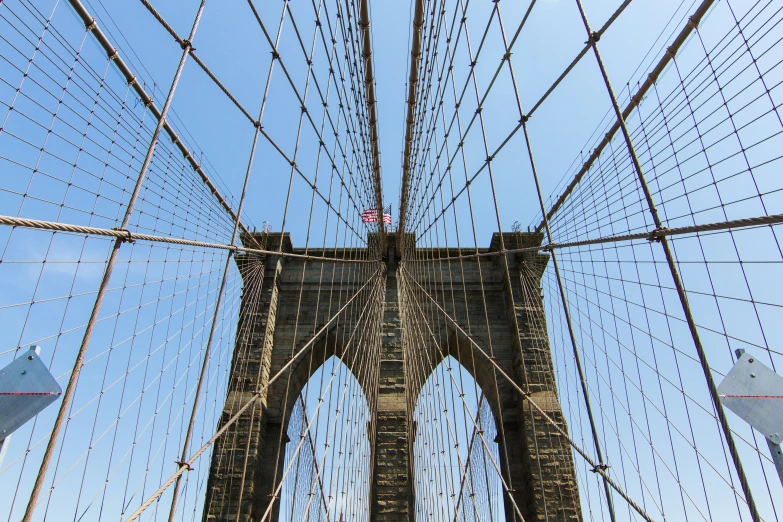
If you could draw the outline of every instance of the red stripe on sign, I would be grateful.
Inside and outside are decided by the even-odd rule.
[[[720,395],[720,397],[725,398],[751,398],[772,399],[783,399],[783,396],[777,395],[748,395],[728,394]]]
[[[52,392],[0,392],[0,396],[4,395],[17,396],[43,396],[60,395],[60,393]]]

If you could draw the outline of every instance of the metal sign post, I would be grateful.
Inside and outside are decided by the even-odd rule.
[[[734,366],[718,387],[719,395],[724,406],[729,409],[766,437],[771,452],[771,456],[783,485],[783,452],[780,445],[783,440],[783,378],[744,350],[737,350],[738,359]]]

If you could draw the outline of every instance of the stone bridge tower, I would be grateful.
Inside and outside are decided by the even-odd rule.
[[[412,450],[415,431],[411,418],[414,406],[408,398],[419,396],[406,376],[403,346],[406,340],[400,302],[418,284],[421,291],[436,295],[439,285],[461,286],[466,299],[450,302],[444,311],[461,325],[468,314],[475,317],[487,302],[488,322],[470,329],[470,337],[482,347],[492,343],[494,360],[549,416],[567,430],[558,399],[540,292],[540,279],[549,256],[535,252],[506,254],[507,266],[500,254],[463,260],[459,274],[445,263],[437,263],[439,274],[428,283],[402,284],[411,269],[395,250],[395,236],[388,235],[381,353],[376,383],[358,381],[365,390],[377,389],[372,410],[374,433],[367,433],[371,444],[370,522],[411,522],[415,520],[415,499]],[[433,370],[446,355],[453,355],[474,377],[485,393],[496,420],[503,419],[497,435],[505,439],[500,463],[504,477],[514,486],[510,493],[526,521],[579,521],[581,517],[576,477],[569,445],[506,380],[493,379],[493,368],[482,359],[469,356],[472,348],[465,334],[444,321],[439,349],[425,355]],[[277,381],[264,392],[252,413],[246,413],[215,442],[203,519],[210,522],[259,521],[268,512],[266,520],[278,522],[279,498],[271,505],[274,484],[279,484],[286,442],[277,435],[285,432],[296,395],[317,368],[310,362],[332,354],[345,356],[337,335],[329,332],[312,347],[313,358],[305,357],[294,365],[291,379]],[[295,315],[300,312],[300,323],[323,324],[339,305],[315,307],[300,306],[317,298],[320,264],[333,268],[331,263],[310,263],[305,271],[300,259],[270,255],[252,260],[263,269],[253,271],[256,292],[249,292],[248,270],[243,270],[246,284],[228,393],[221,424],[231,417],[269,378],[290,360],[292,343],[299,346],[314,333],[293,328]],[[503,233],[506,250],[541,244],[540,234]],[[268,250],[297,253],[288,235],[270,234],[265,238]],[[350,295],[360,286],[349,277],[341,283],[330,283],[332,295]],[[519,520],[511,501],[504,495],[506,521]],[[484,253],[499,252],[500,235],[496,233]],[[340,258],[340,250],[309,251],[311,255]],[[458,251],[441,249],[428,252],[438,257],[456,256]],[[240,269],[251,260],[246,256],[236,256]],[[250,317],[256,318],[251,329],[241,327]],[[530,288],[535,289],[535,299],[530,298]]]

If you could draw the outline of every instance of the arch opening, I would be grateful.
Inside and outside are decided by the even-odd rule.
[[[368,401],[358,379],[339,358],[332,355],[313,373],[301,389],[291,401],[286,428],[278,522],[365,521],[369,520],[370,448],[368,426],[371,419]]]
[[[481,388],[472,374],[451,355],[447,355],[434,369],[424,382],[416,399],[413,420],[414,435],[412,465],[414,480],[416,520],[431,520],[477,522],[484,521],[505,521],[504,492],[501,477],[502,468],[497,425],[490,398]]]

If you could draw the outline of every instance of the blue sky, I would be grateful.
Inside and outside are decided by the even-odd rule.
[[[652,511],[728,520],[748,517],[734,493],[738,488],[721,443],[690,338],[658,246],[644,242],[622,249],[587,248],[562,254],[567,291],[608,450],[623,484]],[[50,508],[86,519],[99,519],[100,486],[110,468],[127,473],[129,488],[113,477],[107,504],[136,503],[168,474],[184,427],[225,261],[225,252],[139,244],[124,246],[85,366],[55,482]],[[0,115],[0,214],[111,228],[118,225],[154,123],[63,0],[7,0],[1,6]],[[696,103],[704,102],[697,125],[684,117],[671,122],[684,145],[658,165],[656,153],[667,150],[665,141],[643,142],[638,115],[630,124],[668,226],[680,226],[781,212],[778,152],[783,124],[771,104],[780,104],[779,14],[762,13],[775,23],[746,22],[758,56],[770,92],[768,98],[742,51],[715,65],[729,78],[721,86],[731,101],[721,105],[716,91],[697,91],[698,80],[714,86],[704,68],[689,89]],[[89,313],[111,240],[3,227],[0,366],[35,341],[59,382],[65,383]],[[756,349],[770,366],[780,369],[780,251],[775,230],[765,228],[672,241],[717,379],[731,367],[735,348]],[[556,197],[611,122],[609,99],[593,55],[588,54],[531,118],[529,128],[544,198]],[[254,128],[192,60],[185,67],[169,116],[183,140],[236,209],[250,154]],[[358,209],[340,199],[340,210],[359,233],[349,233],[271,145],[262,139],[256,151],[243,216],[248,224],[290,230],[294,246],[361,246],[366,230],[358,221]],[[410,2],[374,0],[371,9],[384,199],[398,219],[411,13]],[[232,224],[169,142],[160,147],[130,225],[136,230],[221,243],[230,242]],[[270,47],[243,0],[209,1],[193,44],[199,56],[254,118],[259,113],[271,59]],[[475,238],[465,197],[456,204],[460,225],[448,218],[440,222],[438,235],[425,234],[419,245],[456,244],[485,247],[498,226],[537,224],[540,212],[524,145],[519,133],[492,162],[498,212],[496,216],[486,171],[473,184]],[[633,176],[611,161],[622,161],[622,143],[617,140],[553,223],[553,240],[565,241],[651,228]],[[695,0],[634,0],[599,42],[618,99],[625,100],[693,10]],[[529,109],[581,49],[587,39],[574,1],[539,0],[512,53],[522,106]],[[183,51],[136,0],[83,0],[160,107]],[[766,9],[765,2],[750,4],[720,1],[703,26],[702,40],[693,38],[642,105],[641,116],[649,122],[705,55],[734,30],[732,10]],[[581,445],[591,446],[551,262],[544,276],[543,288],[562,402],[569,404],[569,425]],[[19,518],[55,409],[49,409],[14,438],[0,478],[11,521]],[[199,423],[199,442],[206,441],[218,417],[232,346],[242,280],[232,266]],[[279,65],[271,79],[263,127],[287,155],[293,156],[301,109]],[[763,440],[732,417],[765,514],[781,510]],[[519,120],[508,75],[502,75],[483,108],[489,149],[494,150]],[[316,133],[304,124],[296,163],[324,195],[330,191],[329,164],[317,152]],[[279,51],[294,84],[303,87],[308,70],[290,22],[282,31]],[[189,32],[198,1],[158,0],[153,4],[181,36]],[[112,441],[123,448],[120,463],[143,437],[155,476],[132,473],[110,459]],[[479,89],[485,88],[503,52],[494,24],[476,67]],[[313,6],[308,0],[291,0],[290,6],[307,47],[313,32]],[[598,484],[581,461],[579,467],[587,512],[600,519]],[[492,2],[472,0],[468,9],[472,45],[477,45]],[[36,73],[22,80],[42,22],[54,8],[53,28],[35,59]],[[486,159],[479,133],[472,131],[465,145],[468,176]],[[282,1],[258,0],[259,13],[269,31],[276,31],[284,5]],[[592,28],[599,28],[620,2],[585,1]],[[500,1],[506,31],[516,28],[528,3]],[[659,490],[636,479],[634,465],[664,477]],[[187,490],[191,508],[204,489],[204,465]],[[470,63],[463,47],[455,60],[455,76],[463,82]],[[325,77],[325,52],[317,46],[313,66],[317,79]],[[100,90],[105,106],[94,109],[87,87]],[[307,109],[314,115],[321,109],[311,83]],[[645,445],[669,443],[678,441],[649,458]],[[677,486],[678,472],[693,494],[687,500]],[[680,470],[654,468],[675,462],[674,454],[683,455]],[[652,425],[634,424],[633,414],[641,410]],[[161,437],[159,421],[165,414],[171,437]],[[358,207],[375,204],[357,189]],[[79,73],[63,91],[69,66]],[[465,119],[476,106],[473,100],[459,111]],[[112,135],[123,137],[122,150],[115,150]],[[655,504],[675,497],[674,508]],[[424,171],[438,171],[431,156]],[[102,147],[114,150],[103,163]],[[294,197],[286,209],[289,181]],[[423,212],[422,229],[432,218]],[[721,115],[730,106],[731,122]]]
[[[610,107],[595,61],[589,56],[547,101],[529,125],[545,195],[551,195]],[[394,2],[375,2],[371,5],[381,146],[384,200],[393,204],[395,215],[398,206],[409,58],[410,6]],[[257,115],[270,58],[268,46],[243,2],[228,2],[218,8],[208,3],[197,37],[199,55],[251,114]],[[235,198],[240,191],[253,129],[195,64],[187,65],[173,106],[177,114]],[[586,38],[575,4],[561,0],[538,1],[513,56],[523,107],[530,107],[581,49]],[[659,49],[664,43],[656,40],[673,15],[687,13],[692,3],[633,1],[605,37],[601,50],[618,94],[622,92],[628,80],[636,81],[635,71],[655,42]],[[168,86],[181,50],[138,2],[104,3],[158,86]],[[529,177],[512,171],[521,145],[515,142],[513,152],[499,158],[500,182],[506,188],[499,202],[504,223],[529,223],[538,212]],[[261,156],[267,163],[252,173],[246,212],[254,224],[268,219],[276,229],[282,222],[282,211],[278,201],[259,201],[257,194],[282,193],[288,177],[271,174],[283,166],[274,155],[262,147]],[[278,69],[273,77],[270,104],[264,117],[275,138],[291,148],[296,121],[290,118],[295,105],[284,88],[283,76]],[[489,133],[490,144],[497,144],[514,120],[504,117],[512,98],[507,85],[502,85],[487,105],[488,119],[498,120]],[[181,35],[187,34],[198,4],[165,1],[154,5]],[[295,73],[302,59],[289,31],[283,33],[280,52]],[[586,11],[595,29],[601,26],[615,5],[604,2],[589,2]],[[525,6],[512,3],[503,6],[506,26],[515,28]],[[272,28],[281,13],[266,4],[261,14]],[[486,72],[496,67],[497,46],[487,48]],[[482,225],[481,247],[487,243],[492,223]],[[293,11],[311,9],[309,2],[291,3]],[[477,20],[482,20],[481,3],[475,4]],[[666,35],[681,25],[677,23],[669,26]],[[101,14],[101,4],[95,3],[95,11]],[[106,28],[112,29],[110,20],[105,21]]]

